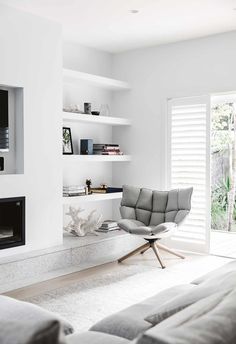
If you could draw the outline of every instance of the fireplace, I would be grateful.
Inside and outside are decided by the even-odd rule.
[[[0,199],[0,249],[8,248],[23,245],[25,244],[25,197],[18,197],[14,198],[10,198]]]

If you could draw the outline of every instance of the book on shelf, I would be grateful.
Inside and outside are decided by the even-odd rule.
[[[100,187],[96,188],[91,188],[91,192],[93,193],[104,194],[109,193],[122,192],[123,190],[123,188],[112,187],[100,188],[102,187],[98,188]]]
[[[107,193],[106,189],[102,188],[91,188],[91,192],[94,193],[104,194]]]
[[[120,146],[107,146],[103,148],[104,150],[109,151],[115,151],[120,149]]]
[[[119,155],[123,155],[124,153],[120,151],[115,151],[117,152],[102,152],[101,155],[112,155],[110,156]]]
[[[85,186],[84,188],[84,186],[75,185],[71,185],[69,186],[63,186],[63,190],[66,191],[75,191],[80,190],[84,191]]]
[[[117,187],[107,187],[106,189],[107,193],[108,193],[123,192],[123,188]]]
[[[96,148],[101,149],[102,147],[102,149],[107,147],[112,148],[110,147],[115,147],[115,148],[119,147],[119,144],[93,144],[93,147]]]
[[[100,228],[107,229],[111,228],[118,227],[117,221],[110,220],[107,220],[103,221],[103,222]]]
[[[110,220],[106,220],[102,223],[101,227],[96,230],[99,232],[107,232],[105,233],[116,230],[120,230],[119,225],[118,227],[117,221]]]
[[[100,232],[106,233],[117,230],[121,230],[120,229],[117,225],[117,227],[114,227],[110,229],[106,229],[100,228],[95,231]]]
[[[98,155],[123,155],[123,152],[121,152],[119,144],[93,144],[93,154]]]
[[[122,155],[125,154],[121,151],[116,150],[118,151],[106,151],[100,150],[102,151],[93,151],[93,154],[96,155]]]
[[[80,196],[85,195],[85,188],[84,186],[76,185],[70,185],[68,186],[63,186],[63,197],[67,197]]]
[[[63,192],[63,197],[70,197],[83,196],[87,194],[85,192],[71,193],[67,192]]]
[[[84,193],[85,191],[84,187],[83,189],[69,190],[67,190],[63,189],[63,192],[66,193],[72,193],[70,194],[77,193]]]

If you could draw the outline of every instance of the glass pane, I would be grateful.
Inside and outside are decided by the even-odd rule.
[[[236,147],[236,123],[235,118],[236,114],[234,97],[220,96],[221,97],[216,97],[212,104],[211,138],[211,226],[212,230],[232,232],[236,232],[236,220],[235,195]]]

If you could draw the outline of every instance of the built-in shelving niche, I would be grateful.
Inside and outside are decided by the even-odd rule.
[[[4,169],[0,171],[0,175],[5,175],[24,174],[24,123],[23,100],[24,89],[20,87],[5,85],[0,84],[0,90],[5,91],[1,93],[3,96],[0,102],[0,126],[7,128],[5,129],[2,128],[2,136],[0,140],[4,140],[8,139],[7,147],[3,147],[4,145],[1,146],[0,151],[0,157],[4,159]],[[6,117],[6,111],[9,119],[3,118]],[[7,106],[6,103],[6,98],[7,100]]]
[[[101,104],[108,104],[111,114],[110,116],[96,116],[62,111],[63,126],[70,127],[72,136],[73,146],[73,155],[64,155],[62,160],[63,162],[63,185],[84,185],[87,178],[92,179],[92,187],[98,187],[101,183],[116,187],[121,187],[121,185],[117,185],[113,179],[113,171],[119,163],[129,164],[132,159],[129,148],[124,146],[121,139],[114,142],[113,135],[115,127],[122,127],[124,132],[129,133],[129,129],[132,124],[130,120],[123,113],[117,114],[113,112],[112,105],[112,101],[114,93],[119,92],[130,92],[130,87],[127,82],[105,77],[67,69],[63,69],[63,107],[66,108],[76,104],[79,109],[83,110],[83,102],[90,102],[93,110],[99,111]],[[69,206],[81,207],[84,211],[81,216],[87,216],[91,210],[96,209],[98,214],[102,215],[104,219],[118,219],[119,215],[115,210],[119,209],[119,203],[123,193],[100,194],[94,194],[85,196],[71,197],[63,197],[62,201],[64,206],[64,214],[66,214]],[[94,143],[119,143],[124,155],[113,156],[99,155],[80,155],[80,139],[93,139]],[[68,223],[69,217],[64,215],[64,226]]]

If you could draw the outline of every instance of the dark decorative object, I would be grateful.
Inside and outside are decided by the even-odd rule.
[[[86,179],[86,184],[88,191],[89,195],[91,192],[91,186],[92,184],[91,179]]]
[[[73,147],[72,142],[71,129],[67,127],[63,127],[63,154],[73,154]]]
[[[9,151],[9,128],[8,109],[8,91],[4,90],[0,90],[0,151],[6,152],[4,151]]]
[[[84,113],[87,114],[91,114],[91,103],[84,103]]]
[[[106,192],[108,193],[123,192],[123,188],[115,187],[107,187]]]
[[[97,116],[101,113],[98,111],[92,111],[91,114]]]
[[[4,158],[2,157],[0,157],[0,171],[4,171]]]
[[[91,139],[81,139],[80,142],[80,154],[83,155],[93,155],[93,140]]]
[[[0,249],[13,247],[23,245],[25,244],[25,197],[19,197],[15,198],[10,198],[0,199]]]

